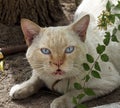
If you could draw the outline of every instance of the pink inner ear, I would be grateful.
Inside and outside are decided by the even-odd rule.
[[[81,40],[84,42],[86,38],[86,32],[88,27],[89,21],[86,21],[83,26],[81,26],[80,30],[78,32],[79,35]]]
[[[30,46],[34,38],[33,37],[34,34],[31,34],[29,30],[26,30],[26,33],[24,33],[26,42],[28,46]]]
[[[27,45],[30,46],[33,40],[37,34],[34,30],[30,30],[28,26],[28,28],[24,27],[23,26],[23,31]]]
[[[83,41],[84,42],[86,38],[86,34],[89,23],[90,19],[89,15],[87,15],[85,16],[74,24],[73,26],[73,30],[79,35],[77,36],[80,36],[81,41]]]
[[[26,19],[22,19],[21,21],[21,25],[23,33],[24,34],[27,45],[30,46],[31,45],[34,38],[38,35],[40,31],[40,27],[38,25],[31,21]]]

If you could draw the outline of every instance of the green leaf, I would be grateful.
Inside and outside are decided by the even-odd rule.
[[[84,88],[84,91],[86,95],[90,96],[94,96],[95,94],[95,92],[90,88]]]
[[[96,49],[98,54],[102,54],[105,50],[106,47],[103,45],[98,44],[97,48]]]
[[[80,100],[86,95],[84,94],[80,94],[76,97]]]
[[[112,6],[109,0],[108,1],[106,5],[106,10],[109,11],[110,11]]]
[[[88,76],[87,74],[85,77],[85,82],[88,82],[90,78],[89,74]]]
[[[89,54],[86,54],[87,61],[90,63],[93,63],[94,62],[94,58]]]
[[[74,88],[78,90],[82,89],[82,86],[78,83],[74,83]]]
[[[120,19],[120,14],[116,14],[114,15]]]
[[[120,30],[120,25],[118,25],[118,30]]]
[[[105,62],[108,62],[109,60],[109,58],[107,54],[102,54],[101,56],[101,60]]]
[[[101,77],[99,73],[97,71],[93,70],[91,73],[92,76],[96,78],[99,78],[100,80]]]
[[[108,16],[108,17],[110,21],[110,22],[114,24],[115,20],[115,15],[112,14]]]
[[[116,35],[112,35],[112,39],[110,39],[114,42],[119,42]]]
[[[113,35],[115,35],[117,32],[117,28],[114,28],[112,34]]]
[[[105,36],[105,40],[104,38],[103,42],[107,47],[110,41],[110,32],[106,32]]]
[[[72,98],[72,103],[76,105],[77,105],[78,101],[77,103],[77,98],[75,97]]]
[[[120,1],[118,1],[118,5],[117,3],[116,8],[120,9]]]
[[[83,104],[79,104],[75,107],[78,108],[89,108],[85,105]]]
[[[90,68],[88,64],[87,63],[83,63],[83,67],[85,71],[91,70],[90,69]]]
[[[100,66],[98,62],[95,62],[95,66],[94,67],[97,71],[101,71],[101,70]]]

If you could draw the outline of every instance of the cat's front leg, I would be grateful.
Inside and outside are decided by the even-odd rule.
[[[68,97],[64,95],[62,96],[61,96],[57,98],[54,100],[53,101],[50,105],[50,108],[73,108],[74,106],[72,103],[72,98],[68,99]]]
[[[42,80],[40,80],[38,76],[34,71],[30,79],[20,84],[14,85],[11,89],[9,94],[12,99],[22,99],[27,97],[33,94],[39,90],[44,84]]]
[[[69,92],[65,94],[64,95],[59,97],[54,100],[53,101],[50,106],[50,108],[74,108],[74,104],[72,102],[72,96],[76,96],[74,95],[78,94],[78,91],[74,90],[74,91]],[[80,94],[80,91],[79,92]]]
[[[74,105],[72,101],[73,96],[77,96],[78,94],[83,93],[79,90],[74,90],[72,91],[71,91],[67,93],[62,96],[59,97],[54,100],[53,101],[50,106],[50,108],[74,108],[75,107],[75,103]],[[90,100],[96,97],[97,96],[85,96],[81,101],[80,99],[79,103],[86,102],[84,101]]]

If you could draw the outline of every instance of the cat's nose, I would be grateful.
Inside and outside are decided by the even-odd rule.
[[[63,64],[63,61],[61,60],[59,61],[57,61],[53,62],[53,64],[59,67]]]

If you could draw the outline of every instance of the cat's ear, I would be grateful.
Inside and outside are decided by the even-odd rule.
[[[27,19],[21,19],[21,26],[26,42],[26,43],[29,47],[30,46],[33,40],[39,33],[41,28],[39,27],[41,26],[39,26],[33,22]]]
[[[87,15],[83,17],[72,25],[72,30],[79,35],[79,36],[82,42],[83,41],[84,42],[86,38],[86,34],[87,30],[90,20],[90,16],[88,15]]]

